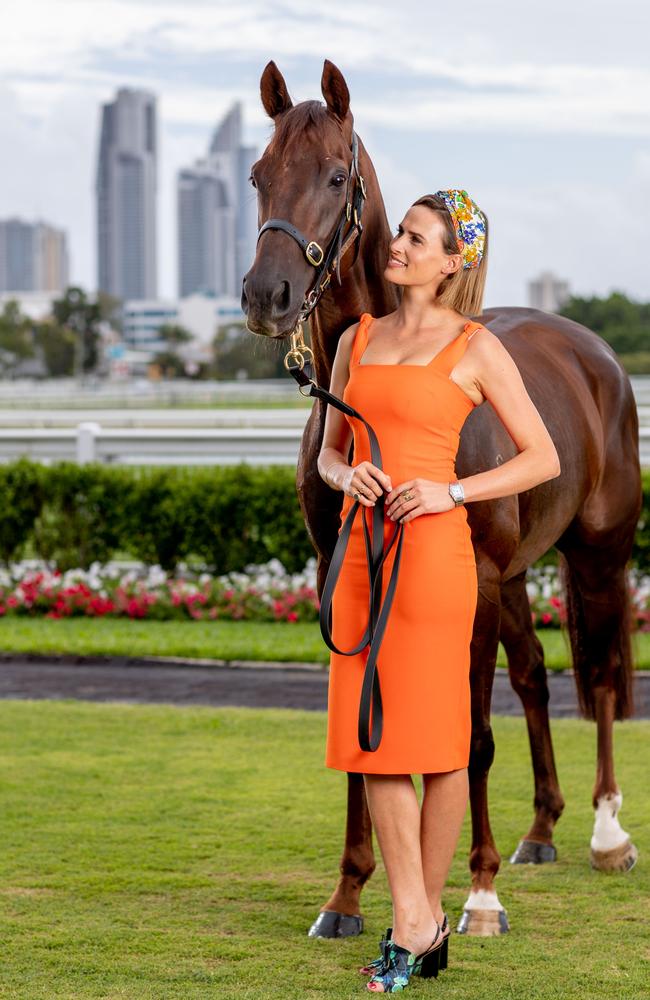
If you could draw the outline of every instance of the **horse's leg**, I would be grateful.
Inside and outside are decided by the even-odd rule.
[[[534,804],[535,814],[533,824],[510,859],[511,863],[542,863],[556,860],[556,851],[552,841],[554,827],[564,808],[564,801],[560,791],[553,752],[548,711],[549,694],[542,646],[534,631],[525,583],[526,570],[502,584],[501,625],[500,637],[508,658],[509,676],[513,688],[521,700],[526,717],[534,776],[535,789]]]
[[[597,748],[598,760],[596,781],[592,800],[595,811],[595,823],[591,843],[591,866],[602,871],[626,871],[633,867],[638,857],[637,849],[619,823],[618,812],[622,805],[623,798],[615,779],[613,757],[613,727],[615,704],[615,692],[599,688],[595,693],[597,733]]]
[[[628,718],[632,713],[632,664],[630,600],[626,576],[628,548],[620,532],[613,541],[599,539],[597,530],[589,532],[584,522],[576,522],[558,543],[562,553],[561,570],[567,608],[567,618],[578,697],[583,714],[596,721],[598,737],[598,763],[593,794],[593,805],[596,813],[591,846],[591,866],[602,871],[626,871],[634,865],[639,853],[617,818],[623,799],[614,774],[614,720]]]
[[[360,913],[360,898],[362,887],[376,868],[372,844],[372,827],[364,787],[363,774],[349,773],[348,778],[347,816],[345,845],[340,864],[340,876],[333,894],[325,904],[309,931],[309,937],[337,937],[359,935],[363,930],[363,919]]]
[[[613,753],[613,720],[629,717],[632,710],[631,683],[632,656],[630,634],[631,618],[629,593],[626,577],[625,546],[600,544],[565,547],[561,568],[567,604],[568,623],[580,704],[586,716],[595,719],[597,726],[598,765],[593,795],[595,822],[591,845],[591,863],[594,868],[606,871],[626,871],[635,864],[638,854],[637,849],[620,825],[617,815],[622,803],[622,795],[615,779]]]
[[[470,800],[472,823],[472,845],[470,855],[470,868],[472,875],[472,887],[457,929],[459,933],[480,936],[488,936],[504,933],[509,929],[506,913],[501,905],[494,887],[494,882],[501,860],[495,844],[490,825],[488,807],[488,773],[494,757],[494,742],[490,721],[490,706],[499,636],[500,603],[499,584],[497,578],[487,584],[479,580],[479,589],[471,649],[472,734],[469,766]]]

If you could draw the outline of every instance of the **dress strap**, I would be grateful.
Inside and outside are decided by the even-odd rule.
[[[433,360],[431,364],[439,365],[440,369],[448,376],[463,355],[471,338],[478,329],[482,327],[482,324],[472,321],[468,321],[460,335],[446,346]]]
[[[368,313],[362,313],[358,323],[357,330],[353,342],[350,359],[350,367],[359,363],[359,361],[365,349],[367,341],[367,332],[369,323],[373,317]]]

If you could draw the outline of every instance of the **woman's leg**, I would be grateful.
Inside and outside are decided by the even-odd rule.
[[[423,873],[426,893],[433,917],[440,923],[443,918],[441,896],[457,844],[468,802],[468,776],[467,767],[456,771],[423,775],[423,791],[420,838]]]
[[[383,775],[365,774],[364,778],[369,811],[385,865],[393,903],[393,928],[392,937],[396,944],[418,954],[424,951],[431,945],[436,933],[436,922],[431,911],[425,886],[420,839],[421,817],[416,792],[410,775]]]

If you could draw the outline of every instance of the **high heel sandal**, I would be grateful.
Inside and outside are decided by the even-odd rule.
[[[386,943],[390,940],[392,932],[392,927],[388,927],[384,936],[379,942],[380,956],[359,969],[359,973],[369,976],[381,971],[386,963]]]
[[[371,976],[382,971],[383,967],[387,964],[386,953],[386,943],[390,940],[392,933],[392,926],[386,929],[385,936],[379,942],[379,946],[381,955],[363,967],[359,969],[360,973]],[[451,933],[451,929],[449,923],[447,914],[443,913],[443,923],[440,925],[444,940],[441,946],[439,965],[439,970],[442,971],[448,967],[448,939]],[[419,974],[415,970],[413,974]]]
[[[447,969],[448,965],[448,944],[451,931],[446,912],[443,915],[443,921],[440,927],[442,938],[441,944],[436,948],[435,953],[436,958],[435,971],[430,971],[427,975],[437,977],[439,971],[443,971]],[[424,979],[428,976],[418,971],[413,971],[415,975],[421,974]],[[430,967],[433,969],[433,960]]]
[[[437,977],[440,966],[440,959],[442,950],[447,943],[448,936],[443,935],[441,926],[438,924],[435,936],[431,945],[427,950],[417,955],[391,940],[385,941],[385,964],[380,972],[372,976],[367,985],[368,992],[379,992],[371,988],[373,983],[381,984],[383,988],[382,993],[392,993],[401,992],[408,984],[412,975],[419,975],[423,978]]]

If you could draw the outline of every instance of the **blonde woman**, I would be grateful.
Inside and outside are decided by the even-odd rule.
[[[392,927],[387,930],[381,956],[360,970],[371,976],[366,989],[379,993],[401,992],[413,975],[432,976],[447,965],[449,928],[441,897],[467,806],[470,735],[470,645],[478,591],[475,561],[465,504],[519,493],[560,474],[557,451],[513,360],[496,336],[470,316],[481,314],[487,262],[488,219],[464,190],[452,189],[421,197],[409,208],[391,242],[384,277],[402,287],[401,305],[391,314],[378,318],[366,313],[340,336],[329,390],[360,412],[376,433],[382,451],[383,471],[371,462],[368,436],[362,424],[329,405],[318,463],[321,476],[333,488],[344,492],[341,525],[354,502],[371,509],[383,497],[385,544],[392,538],[397,520],[404,525],[398,581],[378,661],[383,719],[378,747],[361,740],[358,711],[368,648],[352,656],[331,652],[325,766],[363,775],[369,810],[386,869],[392,900]],[[369,611],[369,587],[363,523],[354,521],[332,603],[332,635],[337,648],[354,648]],[[472,411],[488,399],[519,449],[517,456],[497,467],[457,481],[454,468],[461,428]],[[383,580],[391,578],[395,546],[384,561]],[[421,808],[412,777],[422,774],[423,790]],[[354,466],[346,461],[353,438]]]

